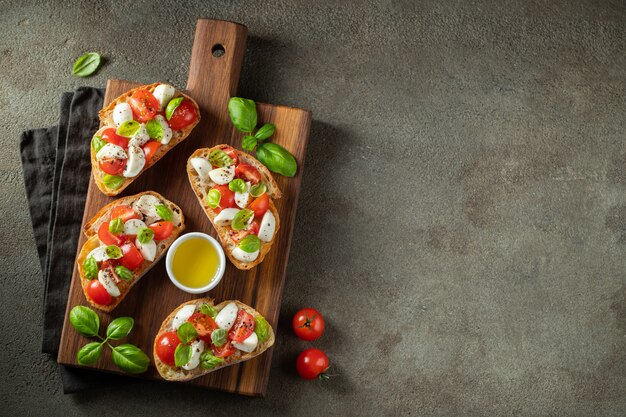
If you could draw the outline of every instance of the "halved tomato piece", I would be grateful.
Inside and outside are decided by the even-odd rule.
[[[161,144],[158,142],[154,140],[150,140],[141,148],[143,149],[146,159],[146,163],[150,162],[150,160],[159,148]]]
[[[254,331],[255,323],[253,315],[242,309],[241,308],[238,312],[236,321],[232,328],[229,330],[228,335],[229,339],[230,339],[237,343],[241,343],[251,335]]]
[[[223,358],[227,357],[235,353],[237,349],[233,347],[231,342],[229,339],[223,346],[219,347],[217,347],[214,345],[211,346],[213,352],[216,357]]]
[[[192,315],[188,320],[195,328],[198,334],[198,337],[208,343],[211,343],[211,333],[218,327],[214,320],[209,316],[199,312]]]
[[[237,152],[233,147],[229,146],[226,145],[221,148],[220,149],[226,153],[233,161],[233,162],[236,166],[239,162],[238,155],[237,157]]]
[[[86,291],[89,296],[96,304],[103,305],[110,305],[113,299],[104,286],[96,279],[91,280],[86,289]]]
[[[111,175],[118,175],[122,174],[126,165],[127,159],[106,158],[99,161],[99,168],[104,172]]]
[[[100,226],[98,230],[98,237],[101,242],[106,245],[115,245],[119,246],[123,243],[125,238],[123,234],[115,235],[109,231],[109,222],[108,222],[103,222]]]
[[[261,181],[262,177],[258,170],[254,166],[242,163],[236,166],[235,173],[235,177],[243,179],[251,182],[251,184],[255,184]]]
[[[143,257],[133,242],[125,242],[120,248],[122,252],[123,256],[119,260],[120,264],[131,270],[135,269],[142,265],[144,261]]]
[[[196,109],[192,102],[185,98],[174,111],[169,121],[168,120],[170,127],[174,130],[181,130],[192,124],[197,118],[197,114]]]
[[[219,206],[213,209],[218,214],[222,209],[229,208],[234,208],[238,207],[235,201],[235,193],[229,189],[228,183],[223,185],[216,185],[212,188],[219,192],[221,196]]]
[[[154,240],[159,241],[166,239],[172,234],[173,230],[173,225],[171,221],[160,221],[147,226],[154,231]]]
[[[116,129],[111,127],[104,130],[102,134],[102,139],[107,142],[114,144],[123,148],[128,148],[129,138],[124,137],[116,133]]]
[[[136,213],[132,207],[128,205],[119,205],[111,210],[110,217],[111,219],[120,218],[123,222],[127,222],[128,220],[135,219],[140,219],[139,213]]]
[[[251,234],[258,235],[258,230],[259,232],[260,225],[258,220],[253,220],[249,226],[245,229],[238,231],[231,229],[229,231],[229,237],[237,244],[245,237]]]
[[[131,108],[135,120],[144,123],[154,118],[158,114],[160,105],[158,101],[151,92],[145,89],[140,89],[135,91],[127,101]]]
[[[247,208],[253,211],[255,218],[261,218],[267,211],[269,207],[269,198],[266,192],[260,196],[255,199]]]

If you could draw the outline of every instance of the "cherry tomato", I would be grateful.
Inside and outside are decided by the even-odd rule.
[[[155,117],[159,111],[160,104],[159,103],[152,93],[145,89],[141,89],[135,91],[127,101],[131,107],[134,119],[140,122],[144,123]]]
[[[237,152],[233,147],[226,145],[220,148],[223,151],[232,159],[234,164],[237,165],[239,161],[238,157]]]
[[[86,291],[89,296],[96,304],[103,305],[108,305],[112,303],[113,299],[110,294],[106,291],[105,287],[96,279],[92,279],[88,285]]]
[[[111,219],[120,218],[123,222],[127,222],[128,220],[135,219],[140,219],[139,213],[136,213],[132,207],[128,205],[119,205],[111,210],[110,217]]]
[[[233,208],[237,207],[235,200],[235,193],[229,189],[228,184],[222,185],[216,185],[212,188],[215,189],[220,193],[221,197],[220,201],[219,206],[214,209],[215,212],[218,213],[223,209],[228,208]]]
[[[160,143],[154,140],[149,140],[142,148],[146,157],[146,163],[150,163],[149,162],[152,157],[160,147]]]
[[[235,173],[235,177],[243,179],[251,182],[251,184],[255,184],[261,181],[262,178],[261,175],[257,169],[251,165],[243,163],[236,166]]]
[[[323,379],[327,378],[324,373],[328,368],[330,364],[329,360],[325,353],[318,349],[313,348],[303,351],[298,357],[296,363],[296,368],[299,375],[304,379],[314,379],[318,378]]]
[[[229,330],[228,335],[229,339],[230,339],[237,343],[241,343],[251,335],[254,331],[255,322],[254,320],[254,316],[242,309],[241,308],[238,312],[236,321],[231,329]]]
[[[325,322],[322,315],[316,310],[312,308],[303,308],[294,315],[292,322],[292,326],[294,331],[299,338],[304,340],[311,341],[317,339],[323,334],[325,326]]]
[[[161,361],[168,365],[173,366],[175,365],[175,352],[176,348],[181,342],[176,332],[174,331],[162,333],[157,339],[156,342],[156,351],[157,355]]]
[[[173,230],[173,225],[171,221],[160,221],[147,226],[154,231],[154,240],[159,241],[166,239],[172,234]]]
[[[233,347],[231,342],[229,339],[224,345],[220,347],[216,347],[215,345],[212,345],[212,350],[215,356],[217,357],[224,358],[229,356],[235,353],[237,349]]]
[[[129,138],[127,138],[117,134],[115,128],[108,128],[103,131],[101,136],[104,141],[114,144],[123,148],[127,148],[129,143]]]
[[[133,242],[128,242],[120,246],[123,256],[119,260],[120,264],[131,270],[135,269],[142,265],[144,261],[143,257]]]
[[[211,333],[218,327],[214,320],[209,316],[202,313],[194,313],[188,320],[195,328],[198,334],[198,337],[208,343],[211,343]]]
[[[197,113],[195,107],[191,101],[187,99],[183,99],[183,100],[173,113],[169,121],[170,127],[174,130],[181,130],[192,124],[197,118]]]
[[[269,198],[266,192],[260,196],[255,199],[247,208],[253,211],[255,218],[261,218],[267,211],[269,207]]]
[[[251,234],[257,235],[260,227],[258,220],[253,220],[249,226],[245,230],[236,231],[232,229],[229,230],[229,237],[237,244],[245,237]]]
[[[101,242],[106,245],[115,245],[120,246],[124,241],[124,235],[116,235],[112,234],[109,230],[109,222],[103,222],[98,230],[98,237]]]
[[[99,161],[99,168],[104,172],[108,174],[114,175],[118,175],[122,174],[126,165],[127,159],[106,158]]]

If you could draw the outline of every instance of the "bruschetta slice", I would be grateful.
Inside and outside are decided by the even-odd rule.
[[[248,270],[261,263],[273,244],[280,225],[279,216],[273,200],[282,197],[280,189],[267,168],[251,155],[223,144],[210,148],[202,148],[195,151],[188,160],[187,171],[190,183],[203,209],[215,228],[227,255],[233,264],[240,270]]]
[[[88,238],[80,251],[76,261],[84,293],[87,300],[94,307],[104,311],[110,312],[120,303],[144,274],[152,268],[165,253],[167,249],[185,228],[184,217],[180,208],[156,192],[148,191],[119,199],[101,209],[85,226],[83,231]]]
[[[171,381],[187,381],[228,366],[254,358],[262,353],[274,344],[275,337],[273,330],[264,317],[252,308],[238,301],[228,300],[215,306],[211,298],[201,298],[184,303],[174,310],[163,322],[155,338],[153,349],[154,362],[159,373],[164,379]]]
[[[117,195],[121,192],[141,174],[153,165],[175,146],[187,137],[200,120],[200,109],[193,99],[170,85],[161,82],[135,88],[117,98],[99,112],[101,127],[92,138],[91,154],[92,172],[98,188],[105,194],[109,196]]]

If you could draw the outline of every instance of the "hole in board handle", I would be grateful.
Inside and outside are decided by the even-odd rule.
[[[219,44],[215,44],[212,48],[211,50],[214,57],[218,58],[222,57],[225,53],[225,49],[224,49],[223,45]]]

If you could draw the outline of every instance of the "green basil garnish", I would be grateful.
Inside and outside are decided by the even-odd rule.
[[[123,232],[124,228],[124,223],[120,218],[116,218],[112,220],[111,220],[109,224],[109,231],[113,234],[118,234]]]
[[[189,322],[185,322],[177,329],[177,334],[181,342],[187,344],[199,336],[194,326]]]
[[[106,173],[103,177],[102,181],[105,186],[109,189],[115,190],[121,187],[125,180],[125,178],[121,176],[111,175]]]
[[[272,136],[275,132],[275,125],[270,123],[266,124],[264,124],[254,135],[257,140],[261,141],[266,139]]]
[[[132,279],[133,278],[133,274],[131,270],[126,267],[122,265],[119,265],[115,267],[115,272],[118,276],[120,278],[127,281]]]
[[[211,165],[219,167],[224,167],[232,165],[233,161],[231,157],[223,151],[218,149],[211,152],[208,159]]]
[[[213,330],[211,334],[211,340],[213,344],[217,347],[221,347],[222,346],[226,343],[227,339],[227,334],[226,330],[219,328],[214,330]]]
[[[118,135],[130,138],[131,137],[141,128],[140,123],[134,120],[128,120],[123,123],[117,128],[116,132]]]
[[[241,179],[237,178],[232,181],[228,184],[229,189],[234,192],[243,193],[246,191],[246,186],[245,182]]]
[[[260,316],[256,316],[258,317],[255,317],[255,327],[254,331],[256,334],[260,343],[264,341],[268,338],[270,326],[266,319]]]
[[[163,135],[163,129],[160,123],[155,119],[150,119],[146,124],[146,131],[149,137],[152,139],[159,141],[162,139]]]
[[[106,256],[110,259],[118,259],[122,257],[123,255],[121,250],[118,246],[114,245],[108,245],[105,249]]]
[[[208,193],[205,199],[208,206],[213,209],[217,208],[219,206],[221,198],[221,195],[219,191],[215,189],[211,189]]]
[[[215,308],[206,303],[203,303],[200,308],[200,312],[212,318],[214,318],[217,316],[217,312]]]
[[[232,221],[231,225],[232,229],[237,231],[245,229],[248,225],[248,221],[254,216],[254,211],[247,209],[242,209],[236,213]]]
[[[260,182],[256,184],[251,186],[249,191],[251,196],[256,198],[260,196],[266,192],[267,188],[264,182]]]
[[[184,97],[176,97],[178,98],[173,98],[168,104],[167,103],[165,115],[166,113],[166,119],[169,121],[173,115],[174,112],[178,107],[181,103],[183,101]]]
[[[149,243],[154,237],[154,232],[152,229],[148,228],[141,228],[137,236],[138,241],[143,244]]]
[[[112,353],[113,363],[126,372],[136,374],[146,372],[150,363],[150,359],[142,350],[135,346],[130,344],[123,344],[113,348]]]
[[[255,101],[238,97],[234,97],[229,100],[228,107],[229,116],[235,128],[244,133],[252,133],[257,124],[257,114]]]
[[[221,365],[225,362],[223,358],[219,358],[213,355],[209,350],[205,350],[200,357],[200,366],[204,369],[213,369],[217,366]]]
[[[105,142],[100,136],[94,136],[92,139],[91,143],[92,147],[96,153],[106,144],[106,140]]]
[[[70,322],[77,332],[82,335],[88,337],[92,337],[98,335],[100,321],[98,315],[94,311],[87,307],[83,306],[75,306],[70,313]]]
[[[86,278],[90,280],[91,280],[97,277],[98,271],[98,267],[97,262],[93,256],[89,256],[89,257],[85,259],[83,266],[85,273]]]
[[[289,177],[293,177],[297,170],[297,164],[294,156],[281,146],[273,143],[263,143],[257,147],[256,155],[258,160],[266,166],[270,171]]]
[[[242,148],[247,151],[252,152],[257,145],[257,139],[253,136],[249,135],[245,135],[242,140]]]
[[[254,253],[260,249],[260,239],[255,235],[251,234],[246,236],[239,242],[238,247],[243,251],[249,253]]]
[[[130,317],[120,317],[115,319],[108,325],[106,334],[108,339],[115,340],[119,340],[125,337],[129,334],[132,329],[134,324],[134,320]]]
[[[87,344],[80,349],[77,354],[77,362],[82,365],[90,365],[96,362],[101,356],[103,351],[101,342],[92,342]]]
[[[158,214],[160,218],[166,221],[170,221],[173,217],[173,213],[171,209],[165,205],[156,205],[155,208],[156,213]]]
[[[193,352],[191,346],[181,343],[176,347],[175,354],[175,365],[179,367],[186,365],[191,359]]]
[[[92,74],[96,71],[100,64],[101,58],[100,54],[93,52],[87,53],[78,58],[73,65],[72,74],[81,77],[86,77]]]

